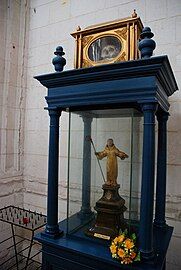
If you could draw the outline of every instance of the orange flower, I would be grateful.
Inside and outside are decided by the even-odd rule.
[[[136,257],[136,253],[134,252],[133,251],[130,255],[131,259],[134,259]]]
[[[111,244],[110,249],[112,256],[113,259],[119,259],[120,263],[123,264],[127,265],[131,264],[135,261],[140,261],[140,255],[139,251],[137,254],[137,249],[135,245],[136,240],[136,236],[135,234],[131,234],[130,238],[127,237],[128,233],[128,230],[125,230],[123,233],[116,237],[114,239]]]
[[[111,252],[112,254],[116,253],[116,247],[113,243],[110,247]]]
[[[123,258],[125,255],[125,251],[124,250],[120,248],[120,250],[119,248],[117,253],[120,258]]]
[[[132,261],[129,257],[125,257],[122,262],[125,264],[131,264],[132,262]]]
[[[134,247],[134,245],[133,241],[131,241],[128,237],[125,241],[125,247],[128,249],[130,249]]]
[[[117,237],[118,242],[123,242],[124,238],[125,238],[124,235],[121,235]]]

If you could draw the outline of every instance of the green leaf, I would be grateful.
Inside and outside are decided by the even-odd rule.
[[[131,236],[131,239],[134,241],[136,241],[136,237],[137,238],[135,233],[134,232]]]
[[[128,230],[126,228],[123,233],[126,237],[128,233]]]
[[[140,261],[141,260],[140,256],[140,252],[139,251],[135,259],[133,260],[136,261]]]

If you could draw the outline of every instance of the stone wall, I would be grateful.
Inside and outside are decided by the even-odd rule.
[[[0,55],[0,208],[9,205],[23,206],[23,195],[24,191],[23,184],[23,153],[24,131],[25,102],[26,84],[26,63],[25,50],[27,42],[25,38],[26,34],[27,18],[29,11],[26,5],[26,1],[12,1],[2,0],[0,3],[0,48],[1,46]],[[10,232],[10,225],[0,222],[0,228],[1,234],[0,241],[8,237]],[[0,246],[0,260],[10,252],[10,250],[6,250],[4,246]]]
[[[0,28],[5,39],[1,39],[0,64],[0,117],[1,139],[0,150],[1,158],[0,173],[1,177],[0,184],[0,193],[2,206],[11,201],[15,204],[24,204],[25,208],[46,212],[47,177],[49,117],[47,111],[44,111],[46,90],[32,77],[39,74],[54,72],[51,62],[56,45],[62,45],[66,53],[67,64],[65,69],[72,69],[74,57],[74,40],[70,35],[79,24],[83,28],[90,25],[129,16],[135,8],[145,26],[150,26],[155,36],[157,47],[154,53],[156,55],[168,54],[179,88],[181,84],[181,37],[180,33],[181,21],[181,2],[177,0],[94,0],[32,0],[28,1],[22,0],[2,0],[1,4]],[[168,254],[168,269],[180,270],[181,262],[179,254],[179,249],[181,233],[181,221],[180,180],[181,158],[180,152],[181,118],[181,94],[178,90],[170,99],[170,119],[168,123],[168,166],[167,207],[166,211],[167,223],[174,226],[174,233]],[[59,219],[66,217],[67,158],[67,148],[68,114],[63,113],[60,125],[61,132],[60,147],[59,204]],[[74,186],[75,194],[81,192]],[[26,95],[26,106],[24,106],[24,99]]]

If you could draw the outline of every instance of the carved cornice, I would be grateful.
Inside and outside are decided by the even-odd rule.
[[[48,95],[46,98],[49,106],[59,106],[64,110],[65,108],[75,106],[87,106],[91,104],[115,104],[126,102],[136,103],[153,102],[159,103],[162,108],[167,111],[169,107],[168,99],[178,88],[167,56],[162,56],[132,61],[128,61],[87,68],[77,69],[62,72],[43,75],[35,77],[37,79],[45,86],[49,88]]]

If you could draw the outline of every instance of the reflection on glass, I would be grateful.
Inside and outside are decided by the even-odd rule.
[[[121,43],[119,39],[113,36],[105,36],[107,37],[103,37],[96,40],[90,45],[88,51],[88,55],[90,60],[95,62],[99,61],[103,61],[107,60],[110,61],[116,57],[117,57],[121,50]]]

